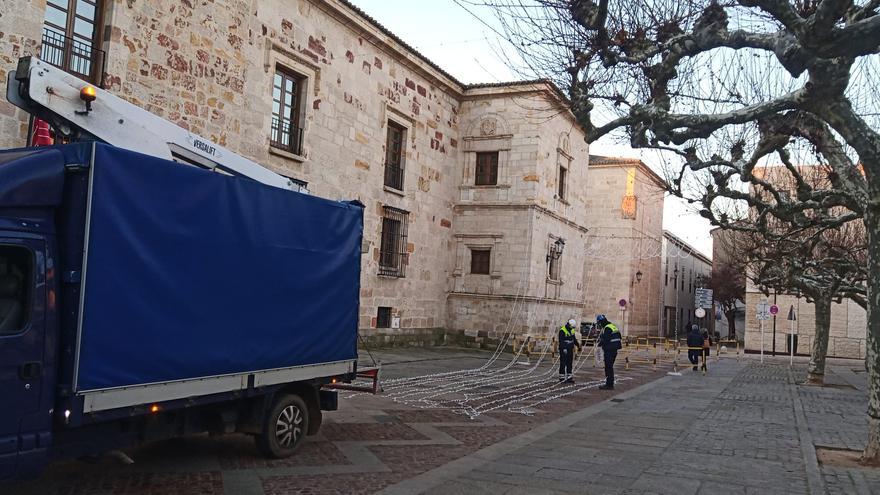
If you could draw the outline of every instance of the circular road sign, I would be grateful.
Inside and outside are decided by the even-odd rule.
[[[695,311],[695,315],[697,318],[701,318],[705,317],[706,313],[705,309],[701,308],[697,308]]]
[[[774,304],[775,305],[771,305],[769,309],[770,314],[775,315],[779,312],[779,310],[778,306]]]
[[[624,299],[620,299],[618,302],[619,306],[622,308],[626,306],[627,305],[627,301]]]

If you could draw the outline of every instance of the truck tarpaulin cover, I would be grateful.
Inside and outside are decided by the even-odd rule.
[[[363,211],[359,206],[322,199],[98,144],[93,171],[91,210],[77,389],[82,391],[356,359],[361,239]]]

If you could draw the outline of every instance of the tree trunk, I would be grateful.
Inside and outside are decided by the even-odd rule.
[[[831,309],[832,302],[830,298],[821,296],[814,299],[815,313],[815,334],[813,340],[811,356],[808,368],[808,383],[817,384],[824,384],[825,365],[830,331]]]
[[[866,369],[868,377],[868,434],[866,446],[862,458],[863,462],[873,464],[880,463],[880,289],[878,285],[880,281],[880,203],[877,199],[879,195],[875,188],[870,194],[870,199],[864,220],[868,236],[868,302],[867,306],[868,322],[866,338]]]
[[[736,340],[736,329],[735,325],[736,315],[736,308],[734,310],[727,312],[725,316],[727,317],[728,322],[728,326],[729,332],[728,339],[732,340]]]

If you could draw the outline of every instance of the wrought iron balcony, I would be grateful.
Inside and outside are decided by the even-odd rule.
[[[302,155],[303,147],[303,130],[294,126],[289,122],[283,122],[276,117],[272,117],[272,122],[270,140],[271,146],[297,155]]]
[[[40,58],[44,61],[93,84],[103,88],[103,77],[106,60],[106,53],[94,47],[92,43],[66,36],[52,29],[44,28],[42,36],[42,45]]]

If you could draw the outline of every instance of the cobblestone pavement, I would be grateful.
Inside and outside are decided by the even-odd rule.
[[[0,489],[1,495],[243,495],[372,493],[471,454],[602,401],[614,394],[595,390],[602,371],[588,362],[578,373],[576,385],[559,385],[549,360],[527,375],[533,364],[537,364],[534,356],[528,365],[518,363],[507,372],[507,381],[466,388],[467,380],[448,380],[455,392],[432,393],[430,398],[422,401],[417,393],[404,401],[390,400],[393,390],[384,396],[358,395],[340,399],[340,411],[325,413],[321,433],[311,438],[293,458],[269,461],[258,454],[250,437],[238,434],[214,437],[204,435],[159,442],[126,451],[136,462],[129,466],[110,456],[91,464],[76,461],[53,464],[39,480]],[[386,379],[481,367],[490,355],[484,351],[416,350],[373,352],[382,362]],[[644,367],[618,373],[623,379],[615,393],[623,393],[666,374]],[[469,393],[469,405],[483,414],[460,410],[461,406],[447,408],[463,399]],[[510,363],[510,355],[498,360]],[[398,386],[396,395],[404,395]]]
[[[708,376],[686,370],[680,377],[669,376],[595,406],[570,414],[536,437],[508,439],[462,459],[385,489],[384,494],[527,493],[665,494],[676,495],[703,494],[825,493],[880,494],[879,470],[836,468],[818,465],[814,447],[861,448],[865,440],[865,379],[857,364],[832,365],[826,381],[843,387],[815,387],[798,385],[805,377],[805,364],[799,363],[791,370],[787,362],[761,364],[749,356],[741,361],[725,360],[711,367]]]
[[[806,367],[802,361],[789,368],[787,361],[760,363],[753,357],[711,362],[708,375],[686,369],[677,377],[644,366],[618,372],[623,379],[613,394],[596,390],[591,384],[602,372],[589,363],[579,372],[577,386],[560,386],[550,379],[515,390],[517,380],[467,388],[468,380],[453,380],[441,395],[431,394],[428,400],[399,400],[413,390],[389,385],[385,396],[356,395],[341,400],[340,411],[326,414],[321,433],[308,441],[296,456],[282,461],[260,458],[249,437],[234,435],[218,437],[198,436],[151,444],[128,452],[137,462],[126,466],[108,457],[94,464],[69,462],[53,465],[40,480],[0,491],[17,495],[127,495],[156,494],[255,495],[356,493],[429,494],[489,493],[522,494],[561,493],[631,494],[880,494],[880,471],[818,465],[814,447],[861,449],[865,440],[865,376],[857,362],[831,362],[826,380],[834,387],[802,386]],[[468,351],[409,350],[378,353],[387,379],[479,367],[488,355]],[[459,405],[466,396],[472,408],[489,411],[471,419]],[[483,407],[499,397],[522,397],[495,409]],[[553,370],[546,364],[538,370],[552,376]],[[545,402],[563,392],[569,395]]]

